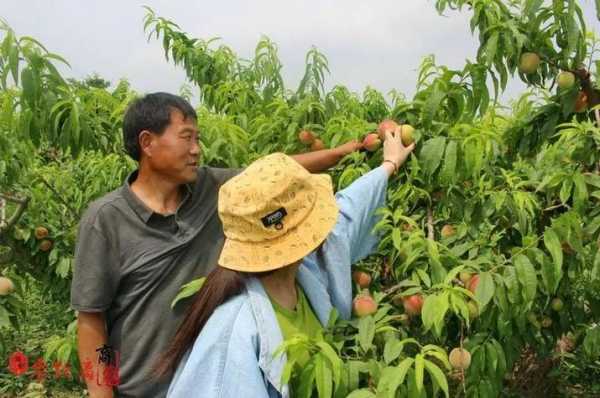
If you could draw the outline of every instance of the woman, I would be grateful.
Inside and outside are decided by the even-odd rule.
[[[286,360],[285,355],[274,357],[273,353],[285,339],[298,332],[314,336],[327,322],[331,309],[335,306],[343,318],[350,318],[352,300],[351,265],[369,254],[378,242],[371,231],[377,219],[374,213],[384,202],[388,179],[404,162],[415,146],[403,147],[399,131],[387,134],[384,143],[382,165],[363,176],[334,197],[329,176],[309,174],[292,159],[282,154],[274,154],[255,161],[246,170],[223,185],[219,193],[219,212],[226,239],[217,267],[207,278],[204,285],[191,305],[170,349],[161,362],[159,371],[163,374],[175,371],[167,397],[233,397],[237,398],[290,397],[289,386],[281,384],[282,371]]]

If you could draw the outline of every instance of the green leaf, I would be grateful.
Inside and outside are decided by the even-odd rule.
[[[439,337],[443,328],[445,315],[449,307],[449,295],[447,291],[439,294],[433,294],[426,297],[423,306],[421,316],[422,314],[422,319],[425,330],[429,330],[433,328],[436,335]]]
[[[333,380],[336,385],[339,384],[341,376],[342,364],[341,360],[335,351],[326,341],[320,341],[315,344],[321,349],[320,355],[321,355],[328,359],[329,363],[330,363],[333,374]]]
[[[198,292],[201,288],[204,283],[206,278],[202,277],[194,280],[182,286],[179,292],[171,304],[171,308],[173,308],[179,300],[189,297]]]
[[[497,353],[494,345],[488,342],[485,346],[486,351],[487,367],[488,371],[493,370],[494,375],[495,374],[498,364],[498,355]]]
[[[566,204],[571,195],[571,193],[573,185],[573,180],[570,178],[566,178],[563,182],[560,192],[559,196],[562,203]]]
[[[315,379],[315,368],[314,361],[310,361],[308,365],[305,366],[301,373],[299,378],[300,382],[296,396],[300,398],[312,398],[313,387]]]
[[[375,394],[368,389],[364,388],[363,389],[357,390],[354,391],[347,396],[347,398],[375,398],[376,396]]]
[[[436,171],[440,164],[444,151],[446,142],[446,138],[442,136],[436,137],[429,140],[424,143],[419,157],[422,168],[425,174],[430,176]]]
[[[431,274],[434,283],[439,283],[443,281],[446,275],[446,271],[441,262],[437,244],[436,242],[430,239],[426,239],[426,243],[427,251],[429,258],[429,263],[431,270]]]
[[[596,326],[587,331],[586,335],[582,344],[584,352],[589,359],[595,359],[600,357],[600,327]]]
[[[544,243],[551,255],[553,260],[553,286],[549,287],[551,289],[551,293],[555,293],[559,282],[562,277],[563,253],[559,238],[553,229],[549,228],[545,230],[543,238],[544,239]]]
[[[522,294],[526,302],[532,302],[535,297],[537,289],[537,278],[535,269],[528,258],[524,255],[520,254],[513,260],[515,267],[518,279],[523,288]]]
[[[403,383],[405,378],[408,371],[411,367],[415,359],[411,358],[405,358],[398,366],[398,376],[399,384]]]
[[[429,125],[433,120],[439,108],[442,101],[446,95],[446,93],[440,89],[440,85],[436,83],[433,87],[432,91],[427,98],[423,107],[423,120],[424,124]]]
[[[490,65],[493,63],[496,53],[499,36],[499,32],[494,32],[489,39],[486,44],[486,65]]]
[[[5,327],[9,327],[11,326],[10,319],[10,314],[6,308],[2,305],[0,303],[0,328]]]
[[[401,250],[402,244],[401,233],[399,229],[400,228],[394,228],[392,231],[392,241],[394,246],[396,250]]]
[[[66,278],[71,270],[71,266],[72,262],[70,258],[66,257],[62,257],[59,261],[57,265],[55,270],[56,274],[60,276],[62,279]]]
[[[398,376],[398,367],[385,367],[381,372],[380,378],[377,387],[377,397],[395,397],[397,389],[402,382]]]
[[[424,372],[425,360],[423,356],[424,355],[418,354],[415,357],[415,382],[417,389],[419,392],[423,390],[424,382]]]
[[[445,153],[444,160],[440,174],[440,180],[445,184],[450,184],[456,181],[456,173],[457,155],[458,147],[456,141],[450,141],[446,147]]]
[[[495,286],[494,281],[492,275],[488,272],[483,272],[479,274],[479,282],[476,289],[475,294],[476,299],[478,300],[482,307],[486,306],[493,297],[494,296]]]
[[[425,367],[432,378],[439,387],[444,392],[446,397],[449,397],[449,392],[447,380],[444,374],[440,368],[431,361],[425,360]]]
[[[359,330],[358,337],[360,346],[364,351],[368,351],[372,347],[372,343],[375,333],[375,322],[372,316],[367,316],[360,319],[358,328]]]
[[[582,174],[576,173],[573,177],[574,187],[573,202],[575,210],[581,212],[583,210],[588,199],[588,192],[585,180]]]
[[[404,345],[398,339],[394,338],[387,341],[384,347],[384,355],[383,353],[385,364],[389,364],[393,361],[399,357],[402,352]]]
[[[319,356],[316,358],[315,369],[315,377],[318,394],[319,398],[331,398],[333,390],[332,387],[332,371],[328,362],[324,360],[324,356]]]

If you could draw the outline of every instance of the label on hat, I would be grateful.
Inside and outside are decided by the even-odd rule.
[[[265,227],[269,227],[275,225],[278,230],[282,228],[282,222],[281,222],[283,219],[287,214],[286,210],[283,207],[267,215],[261,219]],[[279,226],[281,226],[281,227],[277,228]]]

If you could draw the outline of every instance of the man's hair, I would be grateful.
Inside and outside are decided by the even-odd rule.
[[[174,111],[180,111],[186,119],[190,118],[197,119],[196,113],[192,106],[183,98],[172,94],[161,92],[146,95],[133,101],[129,106],[125,114],[123,122],[123,135],[125,150],[134,160],[139,161],[141,157],[141,149],[139,143],[139,136],[142,131],[147,130],[156,134],[162,134],[170,122],[171,113]]]

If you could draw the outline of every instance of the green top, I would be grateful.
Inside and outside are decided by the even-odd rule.
[[[299,333],[307,335],[311,338],[315,338],[322,327],[303,291],[299,285],[296,285],[298,297],[298,301],[295,310],[290,310],[279,305],[273,298],[269,296],[271,302],[273,306],[284,340],[286,340]]]
[[[287,340],[298,334],[304,334],[311,338],[321,338],[322,325],[320,323],[309,303],[301,287],[296,285],[298,300],[295,310],[290,310],[279,305],[273,298],[269,296],[271,302],[275,312],[278,323],[282,332],[283,340]],[[300,372],[310,360],[310,353],[304,346],[300,345],[289,348],[287,355],[287,359],[294,358],[296,363],[292,372],[292,378],[290,381],[290,388],[292,392],[297,391],[299,387],[300,377]]]

